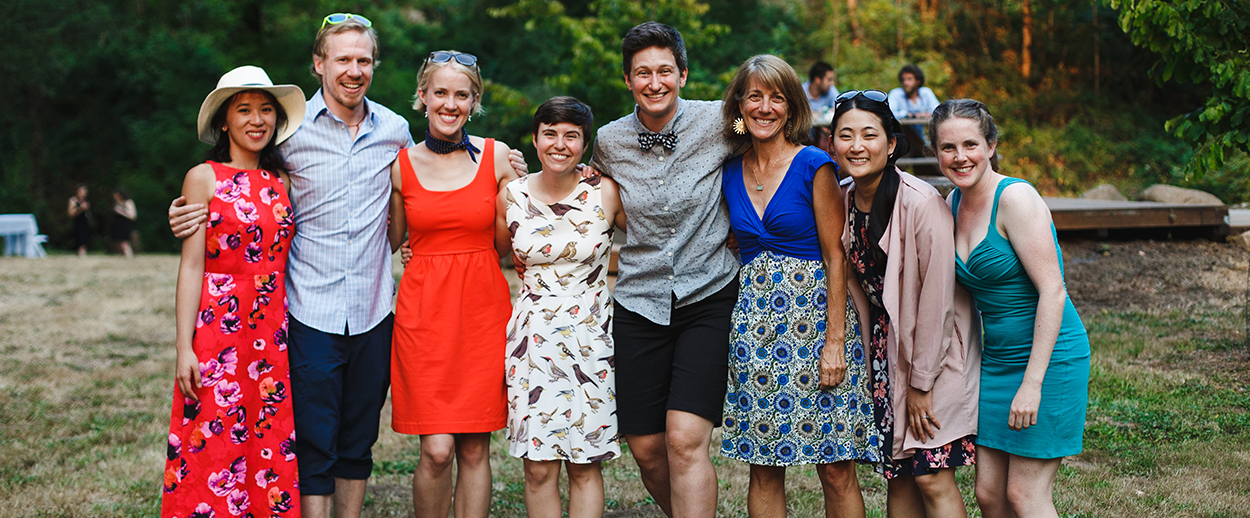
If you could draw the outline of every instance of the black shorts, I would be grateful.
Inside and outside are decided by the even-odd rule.
[[[729,343],[732,310],[737,302],[738,284],[736,278],[719,291],[705,299],[687,306],[673,309],[669,325],[657,324],[619,305],[614,306],[613,336],[615,343],[618,418],[620,434],[647,435],[665,431],[667,410],[677,410],[692,413],[708,419],[715,427],[720,425],[727,386]]]

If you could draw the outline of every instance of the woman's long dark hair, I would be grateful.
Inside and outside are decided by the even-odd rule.
[[[283,107],[271,93],[265,90],[254,89],[239,92],[226,99],[219,107],[212,119],[211,124],[217,134],[216,142],[207,155],[207,159],[213,161],[221,163],[227,163],[231,161],[229,136],[221,128],[225,124],[227,112],[234,99],[239,95],[247,93],[260,93],[264,95],[275,109],[276,121],[274,128],[274,136],[262,150],[259,155],[258,165],[260,169],[273,172],[286,172],[288,168],[278,151],[275,143],[277,139],[277,134],[285,125],[287,121],[287,115]]]
[[[895,165],[897,159],[907,154],[910,148],[908,141],[902,131],[901,125],[894,116],[886,102],[874,101],[864,96],[860,95],[842,102],[836,107],[831,126],[836,131],[838,120],[846,113],[853,109],[857,109],[869,112],[878,117],[885,132],[895,143],[895,151],[889,154],[873,199],[873,203],[869,215],[868,231],[871,251],[876,264],[884,265],[887,259],[886,253],[878,244],[890,221],[901,181]]]

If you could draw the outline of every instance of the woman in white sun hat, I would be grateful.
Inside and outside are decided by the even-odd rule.
[[[162,516],[300,516],[286,340],[285,264],[294,228],[285,167],[276,146],[297,131],[305,112],[304,93],[295,85],[274,85],[262,68],[244,65],[225,74],[202,104],[197,121],[199,139],[213,146],[206,162],[189,170],[181,192],[190,203],[205,203],[211,215],[207,224],[183,241],[176,296],[176,381],[165,472]]]

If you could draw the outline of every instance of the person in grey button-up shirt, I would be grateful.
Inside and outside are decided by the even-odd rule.
[[[652,21],[632,28],[622,41],[624,78],[637,104],[635,111],[598,129],[591,166],[616,180],[627,217],[627,240],[619,255],[619,276],[613,292],[616,304],[613,328],[620,432],[630,447],[645,485],[655,501],[670,516],[714,516],[717,503],[717,478],[709,453],[711,431],[720,421],[726,386],[730,316],[737,297],[738,258],[725,246],[729,231],[728,212],[721,193],[721,164],[735,153],[724,137],[720,101],[690,101],[679,98],[687,77],[686,52],[679,31]]]
[[[740,262],[724,244],[729,231],[728,211],[721,192],[721,165],[732,153],[734,148],[724,138],[720,101],[693,101],[678,98],[675,115],[656,133],[673,132],[680,136],[673,151],[657,144],[647,151],[640,150],[637,135],[647,130],[637,115],[632,114],[605,125],[598,130],[591,166],[617,181],[628,218],[628,236],[618,258],[618,278],[614,293],[616,303],[658,324],[669,325],[671,309],[700,301],[730,283],[736,276]]]

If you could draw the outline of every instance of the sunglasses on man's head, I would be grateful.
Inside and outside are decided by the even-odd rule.
[[[884,103],[887,101],[888,95],[882,91],[876,90],[849,90],[839,95],[835,100],[835,107],[846,101],[852,100],[857,97],[862,96],[872,101]]]
[[[345,22],[350,19],[355,19],[367,27],[371,27],[371,21],[368,19],[360,15],[349,13],[333,13],[324,18],[321,28],[324,29],[326,25],[333,25]]]
[[[473,67],[477,62],[477,57],[471,54],[457,52],[443,51],[434,51],[428,56],[427,61],[433,63],[446,63],[454,58],[457,63],[467,67]]]

